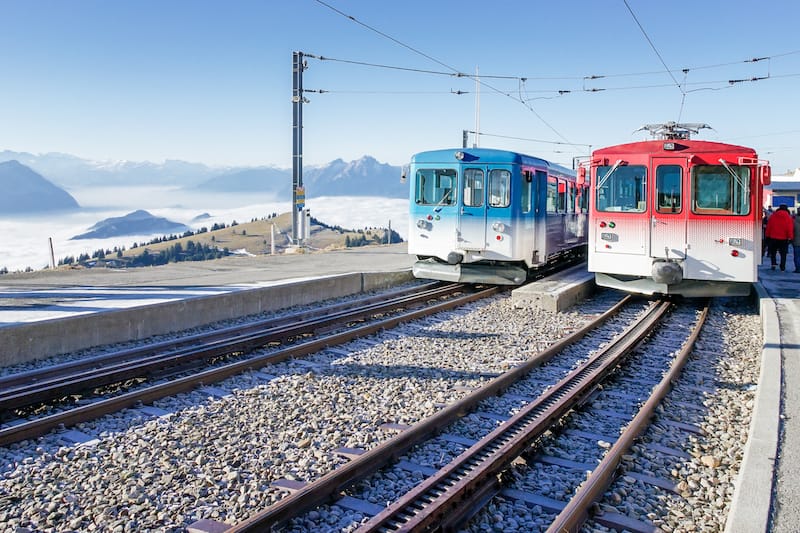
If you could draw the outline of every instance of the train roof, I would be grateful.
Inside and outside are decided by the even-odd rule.
[[[566,174],[575,175],[574,170],[541,158],[507,150],[484,148],[455,148],[420,152],[412,156],[411,163],[441,163],[450,164],[458,161],[456,153],[465,154],[460,161],[465,162],[478,161],[489,164],[517,164],[544,167]]]
[[[660,139],[621,144],[593,150],[593,157],[609,154],[621,155],[628,154],[642,154],[647,153],[657,155],[670,155],[685,152],[694,154],[728,152],[756,157],[756,151],[752,148],[718,142],[686,139],[666,140]],[[665,143],[672,143],[676,147],[671,150],[664,150]]]

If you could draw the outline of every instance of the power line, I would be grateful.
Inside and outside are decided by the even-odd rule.
[[[481,74],[480,79],[503,79],[521,81],[557,81],[561,80],[574,81],[590,81],[610,78],[650,76],[655,75],[663,75],[665,70],[649,71],[609,74],[595,74],[579,76],[556,76],[552,75],[542,76],[492,75]],[[475,75],[459,72],[449,72],[368,62],[322,56],[315,56],[311,54],[304,55],[323,61],[329,61],[371,67],[397,70],[452,77],[461,77],[473,79]],[[685,73],[698,70],[704,70],[759,62],[785,56],[800,54],[800,50],[787,52],[761,57],[708,65],[693,66],[668,71],[672,73]]]
[[[329,9],[359,25],[397,44],[458,74],[461,73],[459,70],[387,34],[341,11],[321,0],[314,0],[319,4]],[[539,120],[559,137],[565,141],[568,140],[551,125],[535,110],[531,104],[502,91],[485,82],[478,77],[471,75],[463,74],[463,76],[474,80],[493,91],[500,93],[520,103],[530,110]]]
[[[656,47],[634,13],[627,0],[623,0],[624,3],[637,25],[648,42],[666,71],[670,76],[679,90],[683,93],[681,85],[674,76]]]
[[[680,122],[680,118],[682,114],[686,96],[686,93],[670,70],[663,58],[634,13],[627,0],[622,0],[636,23],[667,72],[673,80],[682,95],[681,104],[677,122]],[[685,77],[689,74],[685,71],[684,75]]]
[[[503,91],[497,88],[493,88],[496,93],[506,97],[510,97],[523,103],[536,99],[550,99],[574,93],[595,93],[609,91],[634,90],[670,87],[674,84],[648,84],[607,87],[586,87],[570,89],[524,89],[520,91],[527,95],[532,94],[553,94],[549,97],[523,98],[513,98],[512,91]],[[476,76],[470,74],[449,72],[337,58],[306,53],[305,57],[316,59],[322,61],[330,61],[372,68],[378,68],[458,78],[467,78],[472,79]],[[757,76],[748,78],[711,80],[692,82],[684,82],[680,84],[686,93],[708,90],[720,90],[730,87],[712,87],[721,84],[733,85],[741,83],[800,76],[797,72],[779,75]],[[642,76],[656,74],[662,75],[664,71],[610,75],[599,75],[564,77],[542,77],[495,75],[481,75],[479,78],[516,80],[524,85],[529,80],[597,80],[611,78]],[[740,61],[683,69],[683,71],[696,70],[759,61],[769,58],[762,57]],[[368,91],[373,94],[384,93],[388,94],[405,93],[396,91]],[[776,55],[770,57],[776,57],[800,53],[800,50]],[[471,94],[466,90],[450,90],[454,94]],[[348,91],[326,91],[321,92],[335,92],[339,93]],[[425,94],[424,90],[415,94]],[[698,88],[692,89],[686,89],[693,86]]]
[[[480,136],[484,136],[508,139],[511,140],[516,140],[542,143],[560,145],[576,146],[591,147],[591,144],[574,143],[568,142],[550,141],[538,139],[524,138],[520,137],[503,135],[499,134],[493,134],[481,132],[477,132],[469,130],[465,130],[467,133],[476,134]]]

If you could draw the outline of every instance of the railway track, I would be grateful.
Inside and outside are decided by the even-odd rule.
[[[430,427],[429,439],[394,456],[384,455],[385,466],[376,473],[365,468],[362,480],[333,486],[330,498],[268,529],[287,531],[354,531],[507,421],[573,370],[597,347],[608,345],[616,334],[640,319],[648,302],[634,300],[571,346],[560,340],[617,303],[614,293],[602,291],[570,312],[553,314],[519,306],[502,294],[334,347],[327,346],[306,357],[289,358],[263,371],[244,371],[214,386],[206,386],[77,425],[73,431],[54,431],[42,437],[0,448],[0,517],[9,527],[36,530],[90,530],[93,524],[109,529],[183,531],[215,521],[217,528],[236,527],[308,490],[313,482],[342,471],[394,438],[408,439],[420,425],[452,408],[455,421]],[[643,521],[623,526],[630,531],[675,530],[722,530],[727,514],[725,493],[731,494],[748,420],[760,325],[749,303],[738,301],[716,303],[690,362],[649,429],[623,458],[614,485],[594,505],[585,530],[600,531],[622,515]],[[684,325],[694,323],[694,312],[677,309],[670,316],[666,333],[655,332],[606,383],[498,475],[503,483],[486,491],[487,506],[463,504],[477,513],[458,530],[545,531],[610,447],[616,443],[623,419],[631,420],[654,380],[645,373],[666,367]],[[456,412],[455,403],[469,395],[476,399],[485,384],[498,386],[472,409]],[[525,380],[503,381],[502,373],[524,367],[538,358]],[[659,458],[660,444],[680,453]],[[721,459],[719,468],[704,465]]]
[[[495,496],[525,498],[524,493],[503,489],[498,480],[507,475],[512,462],[535,455],[531,447],[540,443],[544,435],[562,424],[565,416],[590,401],[636,348],[650,336],[672,306],[668,301],[654,303],[643,317],[634,318],[624,332],[567,371],[555,385],[542,387],[539,396],[525,394],[519,410],[482,438],[465,438],[442,433],[451,425],[493,397],[506,394],[531,372],[574,345],[625,307],[627,299],[599,317],[596,321],[555,344],[535,357],[421,423],[403,429],[397,437],[371,450],[342,450],[353,460],[312,483],[279,482],[274,485],[293,492],[272,506],[231,528],[234,532],[305,528],[304,514],[320,506],[339,503],[363,511],[365,506],[358,503],[359,485],[373,485],[366,481],[382,468],[396,468],[397,459],[414,456],[411,450],[423,447],[425,442],[437,438],[450,439],[464,449],[441,468],[435,469],[404,459],[400,468],[426,472],[425,478],[387,507],[366,512],[359,531],[445,531],[458,529]],[[676,356],[652,391],[652,396],[632,418],[619,437],[572,501],[568,505],[558,504],[559,516],[553,517],[550,531],[577,531],[588,515],[589,510],[613,479],[616,466],[647,422],[679,372],[700,329],[706,310]]]
[[[162,381],[64,410],[42,417],[15,422],[0,429],[0,446],[40,436],[57,427],[72,425],[139,404],[148,404],[158,399],[219,381],[237,373],[258,368],[294,357],[298,357],[434,313],[460,306],[499,292],[497,287],[474,289],[462,284],[430,283],[424,285],[323,307],[278,318],[250,323],[113,353],[0,378],[0,412],[8,419],[10,414],[62,398],[84,397],[111,385],[132,381]],[[264,354],[252,356],[246,355],[260,348],[272,349]],[[212,361],[216,366],[207,368]]]

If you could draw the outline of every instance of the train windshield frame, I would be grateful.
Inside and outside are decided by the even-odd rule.
[[[484,196],[483,192],[484,188],[484,169],[469,167],[464,169],[463,197],[463,205],[469,207],[481,207],[483,204]]]
[[[619,212],[642,213],[647,210],[647,167],[643,165],[615,165],[613,166],[598,166],[596,172],[598,182],[595,193],[595,202],[596,210],[602,212]]]
[[[456,201],[457,171],[453,168],[421,168],[416,170],[415,179],[415,203],[419,205],[432,205],[436,206],[445,205],[454,205]]]
[[[751,212],[751,193],[750,189],[751,171],[750,167],[735,165],[695,165],[691,170],[692,212],[696,214],[709,215],[736,216],[748,216]]]
[[[670,213],[674,214],[682,212],[683,204],[683,167],[679,165],[659,165],[656,169],[656,211],[659,213]]]

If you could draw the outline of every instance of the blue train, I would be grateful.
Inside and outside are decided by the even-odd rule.
[[[580,180],[574,171],[542,159],[510,151],[480,148],[423,151],[412,157],[406,178],[410,180],[410,205],[408,253],[418,257],[413,269],[414,277],[458,282],[515,285],[523,283],[531,272],[566,257],[585,256],[587,239],[588,199],[587,184]]]

